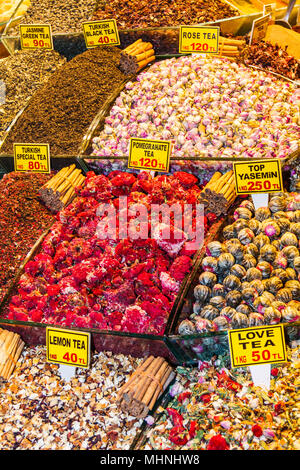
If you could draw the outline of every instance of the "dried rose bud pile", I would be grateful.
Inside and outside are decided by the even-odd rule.
[[[191,270],[192,258],[196,250],[189,248],[193,235],[183,231],[196,225],[195,209],[182,224],[183,229],[179,230],[171,221],[170,234],[157,233],[154,238],[151,231],[146,233],[145,239],[131,236],[130,228],[135,222],[133,215],[129,216],[127,222],[128,234],[123,236],[124,225],[116,219],[116,233],[102,224],[104,215],[98,213],[105,202],[111,210],[117,209],[120,216],[126,210],[130,211],[140,203],[146,211],[146,226],[149,222],[151,204],[190,204],[194,209],[200,190],[195,176],[181,172],[170,175],[152,177],[149,172],[141,172],[137,175],[116,171],[107,176],[88,173],[83,187],[78,190],[78,197],[58,214],[58,219],[43,242],[41,251],[28,263],[18,285],[18,292],[12,297],[7,318],[25,321],[35,321],[66,326],[95,327],[100,329],[161,335],[185,275]],[[204,230],[215,218],[211,213],[201,219],[197,216],[197,223],[201,223]],[[120,201],[119,196],[126,196],[127,209],[119,208]],[[156,229],[164,224],[158,223]]]
[[[171,140],[175,142],[172,155],[179,158],[188,156],[193,157],[233,157],[258,158],[271,157],[282,158],[297,150],[299,145],[300,129],[298,123],[297,90],[294,85],[275,78],[265,72],[219,58],[204,58],[195,54],[159,61],[140,74],[135,82],[129,82],[119,96],[106,119],[103,131],[93,139],[93,155],[104,156],[126,156],[129,152],[129,137]]]
[[[203,362],[199,364],[199,369],[185,369],[179,366],[177,380],[170,391],[171,399],[164,409],[158,409],[162,414],[155,423],[147,432],[147,440],[143,450],[284,450],[300,450],[299,407],[300,363],[299,344],[295,343],[292,348],[288,348],[289,363],[273,367],[271,371],[271,386],[269,391],[265,391],[259,387],[254,387],[250,373],[247,369],[237,369],[229,371],[220,364],[209,362]]]
[[[49,175],[37,174],[11,173],[5,174],[0,183],[0,205],[1,209],[0,224],[0,300],[4,296],[22,261],[38,238],[54,220],[54,218],[38,199],[38,189],[49,179]]]
[[[122,355],[114,355],[110,352],[93,354],[89,370],[77,369],[69,383],[62,379],[57,365],[46,363],[46,348],[42,346],[25,348],[13,374],[9,381],[1,384],[0,389],[0,450],[73,450],[128,449],[140,427],[142,421],[123,413],[115,402],[118,390],[128,379],[130,375],[138,366],[140,359]]]

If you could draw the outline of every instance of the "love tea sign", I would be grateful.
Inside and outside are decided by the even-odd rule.
[[[262,364],[281,363],[287,361],[286,349],[285,342],[283,325],[270,325],[272,326],[267,326],[230,330],[228,332],[231,360],[231,364],[233,368]]]

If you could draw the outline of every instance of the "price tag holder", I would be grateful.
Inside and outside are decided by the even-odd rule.
[[[46,173],[50,173],[51,170],[50,165],[50,151],[49,144],[40,144],[28,143],[24,144],[20,143],[14,143],[14,170],[17,172],[23,172]]]
[[[68,366],[84,368],[89,368],[90,360],[90,354],[91,340],[89,332],[68,330],[52,327],[46,327],[46,343],[47,353],[46,358],[47,362]]]
[[[38,24],[24,25],[19,25],[20,36],[21,50],[34,49],[40,49],[53,50],[53,45],[51,25],[43,24]]]
[[[90,48],[103,45],[115,46],[120,45],[120,40],[116,22],[113,18],[108,20],[103,20],[90,22],[86,22],[82,23],[86,47]]]
[[[258,42],[264,39],[266,35],[267,29],[270,23],[270,13],[269,13],[253,21],[252,25],[252,29],[251,31],[249,44],[251,45],[254,41],[258,41]]]
[[[243,162],[234,162],[233,167],[235,178],[235,185],[236,193],[242,195],[257,193],[268,193],[281,191],[283,189],[281,165],[279,159],[265,159],[263,160],[250,160]]]
[[[130,138],[130,146],[128,164],[128,168],[131,168],[143,170],[150,170],[164,172],[169,172],[169,167],[172,144],[170,141],[160,140],[155,140],[135,138]]]
[[[218,53],[219,47],[219,36],[220,28],[215,26],[210,27],[206,26],[186,26],[180,25],[179,44],[179,53],[207,53],[214,54]]]

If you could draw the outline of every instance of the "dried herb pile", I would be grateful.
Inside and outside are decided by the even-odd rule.
[[[5,175],[0,182],[0,205],[1,209],[0,218],[0,302],[4,296],[22,261],[38,238],[51,223],[54,218],[51,214],[38,199],[38,189],[49,179],[49,175],[18,173],[13,172]]]
[[[115,18],[119,28],[141,28],[167,26],[171,27],[182,24],[194,24],[208,22],[239,15],[239,12],[221,0],[162,0],[158,3],[157,0],[144,0],[140,1],[134,0],[113,0],[109,2],[101,2],[93,16],[93,20]]]
[[[12,154],[14,142],[22,142],[49,143],[51,155],[76,155],[81,141],[93,119],[106,99],[112,92],[125,78],[124,74],[118,69],[120,50],[116,48],[104,46],[106,47],[91,49],[75,57],[54,74],[44,86],[37,91],[26,109],[9,134],[2,148],[2,152]]]
[[[55,51],[50,51],[34,50],[32,51],[16,51],[16,53],[0,61],[0,79],[3,83],[3,96],[1,93],[0,110],[0,141],[2,140],[6,129],[19,111],[23,108],[27,101],[41,85],[47,81],[51,74],[67,61]]]
[[[268,42],[261,41],[245,48],[243,52],[243,57],[245,65],[253,65],[261,67],[269,71],[280,74],[294,80],[300,78],[300,61],[294,57],[288,54],[288,52],[277,45],[274,45]]]
[[[51,24],[53,33],[70,32],[80,32],[82,29],[82,22],[89,20],[96,6],[96,0],[31,0],[31,3],[22,21],[22,24]],[[18,25],[9,31],[9,35],[19,35]]]

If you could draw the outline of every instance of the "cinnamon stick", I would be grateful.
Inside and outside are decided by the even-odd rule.
[[[166,362],[162,362],[161,366],[155,375],[153,376],[154,380],[153,379],[151,383],[151,378],[149,387],[145,390],[145,394],[140,399],[141,401],[147,405],[151,400],[153,395],[157,389],[160,390],[160,385],[162,388],[161,382],[162,378],[164,375],[166,370],[168,370],[169,366]]]
[[[141,380],[141,383],[139,387],[133,395],[136,400],[141,400],[144,395],[145,392],[149,386],[151,382],[151,376],[155,375],[164,360],[163,358],[157,357],[153,362],[149,368],[147,368],[147,376],[143,376]]]
[[[130,377],[128,381],[119,389],[117,396],[117,402],[123,392],[124,391],[128,389],[128,388],[137,377],[138,376],[139,376],[142,371],[146,370],[147,367],[151,364],[154,359],[155,358],[151,355],[143,361],[143,362],[133,373]]]

